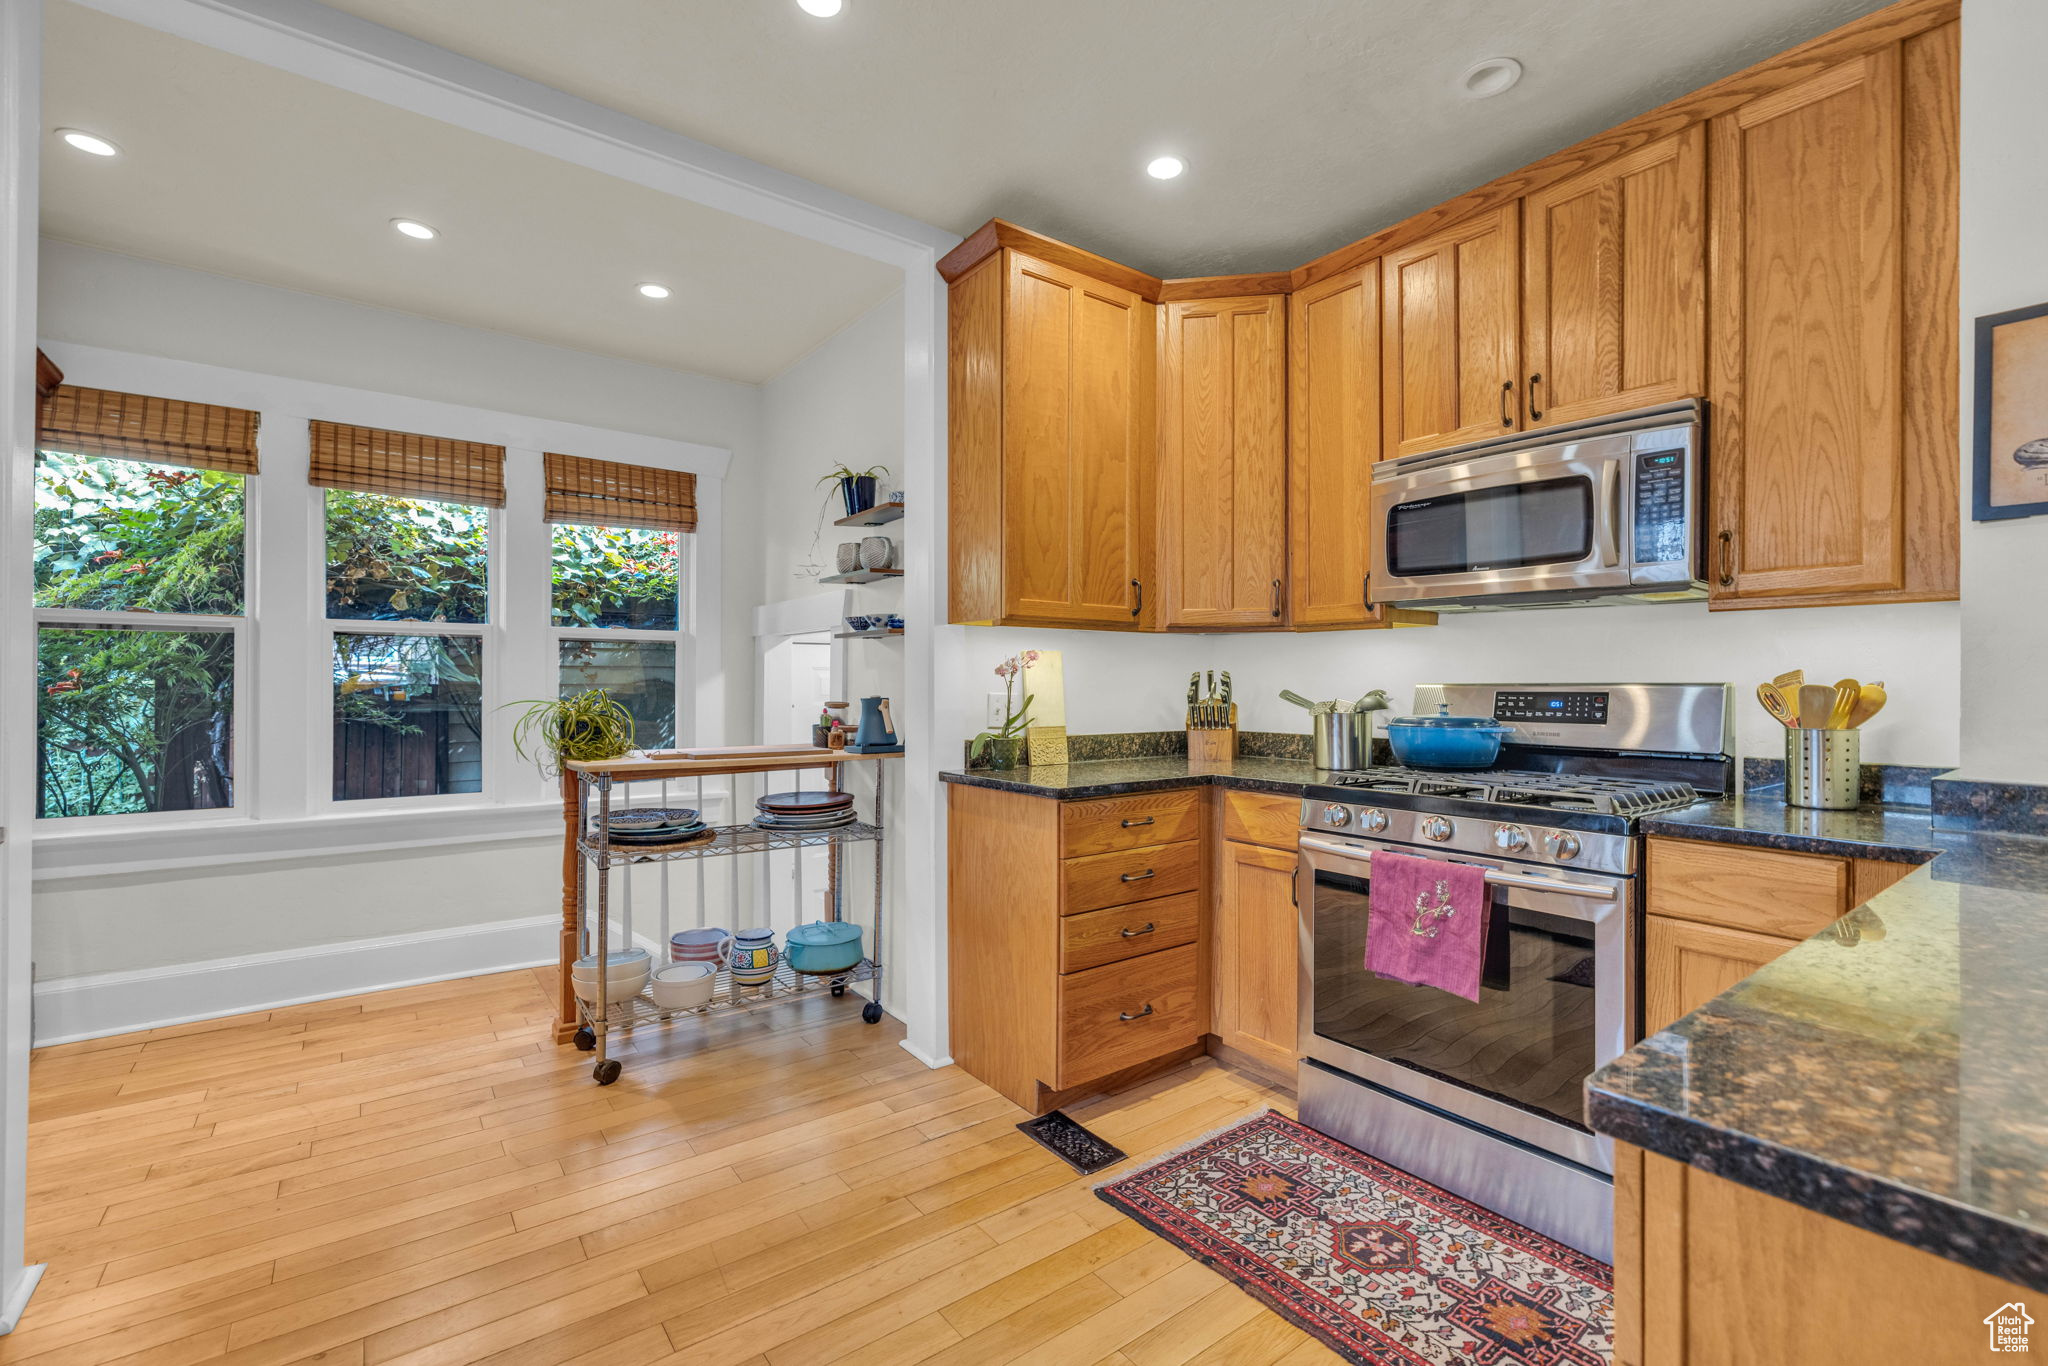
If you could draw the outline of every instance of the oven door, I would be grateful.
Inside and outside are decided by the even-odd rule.
[[[1585,1127],[1583,1085],[1590,1073],[1628,1047],[1636,1011],[1635,941],[1631,881],[1419,849],[1380,841],[1303,834],[1297,887],[1304,952],[1300,984],[1300,1037],[1303,1054],[1440,1111],[1602,1172],[1612,1172],[1611,1144]],[[1444,991],[1380,978],[1365,968],[1372,853],[1378,849],[1488,868],[1494,903],[1491,967],[1477,1003]]]
[[[1433,600],[1480,598],[1500,594],[1592,595],[1628,591],[1634,578],[1626,537],[1631,438],[1624,434],[1495,453],[1383,476],[1372,484],[1374,571],[1370,587],[1371,601],[1426,604]]]

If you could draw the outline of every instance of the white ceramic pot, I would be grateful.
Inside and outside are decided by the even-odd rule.
[[[672,965],[654,973],[651,980],[651,994],[656,1005],[664,1010],[673,1011],[693,1009],[706,1005],[712,1000],[718,971],[712,964],[700,962],[685,962]]]

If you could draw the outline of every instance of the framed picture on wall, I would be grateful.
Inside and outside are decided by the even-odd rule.
[[[1978,318],[1976,328],[1976,377],[1974,519],[1981,521],[2048,514],[2048,303]]]

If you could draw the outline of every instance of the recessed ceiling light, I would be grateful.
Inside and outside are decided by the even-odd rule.
[[[1523,73],[1522,65],[1515,59],[1507,57],[1492,57],[1474,64],[1456,81],[1456,88],[1461,95],[1473,99],[1489,98],[1505,92],[1518,83]]]
[[[400,234],[419,240],[432,240],[439,235],[436,229],[418,221],[401,218],[393,218],[390,223]]]
[[[107,139],[79,129],[66,128],[58,130],[58,134],[67,144],[76,149],[99,157],[112,157],[118,155],[119,148]]]
[[[799,7],[805,12],[815,17],[824,18],[834,17],[841,12],[843,0],[798,0]]]
[[[640,284],[637,289],[641,295],[649,299],[659,300],[669,298],[672,292],[669,287],[656,283],[649,282]]]
[[[1146,166],[1147,173],[1156,179],[1167,180],[1179,177],[1186,170],[1186,163],[1181,157],[1165,155],[1153,159]]]

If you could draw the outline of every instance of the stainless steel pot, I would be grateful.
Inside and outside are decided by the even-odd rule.
[[[1371,741],[1371,712],[1325,712],[1313,716],[1313,762],[1319,770],[1356,770],[1368,767]]]

